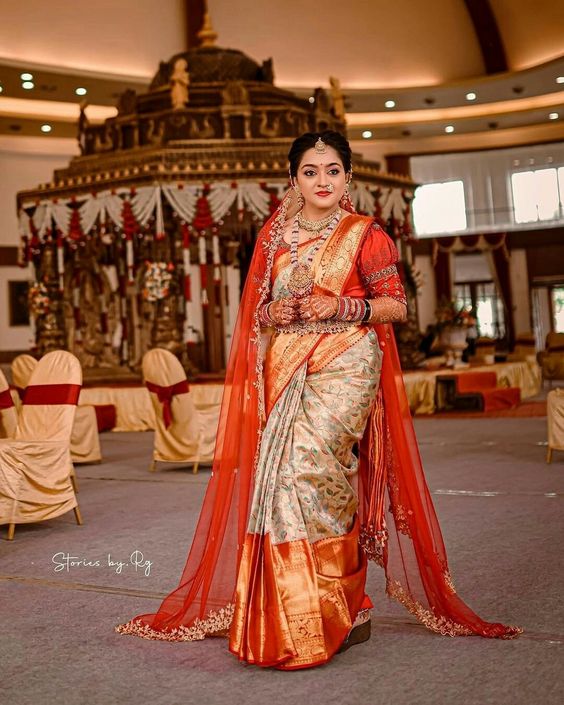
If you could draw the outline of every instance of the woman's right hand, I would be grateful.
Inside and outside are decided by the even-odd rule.
[[[269,309],[269,315],[274,320],[277,325],[287,325],[299,318],[299,304],[298,300],[292,297],[287,297],[276,300],[274,303],[272,303]]]

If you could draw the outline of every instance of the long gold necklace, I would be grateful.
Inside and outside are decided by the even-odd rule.
[[[321,220],[312,220],[306,219],[303,215],[303,211],[300,210],[297,215],[299,227],[309,232],[313,232],[318,233],[327,228],[337,213],[340,209],[338,206],[337,209]]]
[[[341,217],[341,212],[338,208],[333,214],[324,233],[310,249],[307,255],[301,263],[298,259],[298,245],[300,225],[299,220],[299,213],[294,219],[292,230],[290,249],[290,261],[292,266],[292,270],[286,286],[289,291],[294,297],[299,298],[309,295],[313,291],[314,283],[314,273],[311,265],[315,254],[335,229]]]

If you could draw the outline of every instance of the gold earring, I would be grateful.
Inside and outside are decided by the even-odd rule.
[[[292,182],[292,187],[297,197],[298,206],[300,209],[303,208],[304,204],[305,204],[305,200],[298,184],[294,182]]]

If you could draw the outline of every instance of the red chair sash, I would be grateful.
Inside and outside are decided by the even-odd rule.
[[[0,392],[0,410],[8,409],[14,407],[14,403],[10,392],[10,388]]]
[[[156,394],[163,407],[163,419],[167,429],[172,423],[172,418],[171,401],[173,396],[190,392],[187,380],[182,381],[170,386],[161,386],[148,381],[145,381],[146,386],[149,391]]]
[[[28,386],[25,391],[23,397],[23,401],[24,405],[52,405],[71,404],[76,405],[80,394],[81,385],[77,384],[44,384],[42,385],[36,385]]]

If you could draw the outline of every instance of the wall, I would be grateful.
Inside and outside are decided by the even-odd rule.
[[[29,350],[34,341],[34,334],[31,326],[18,326],[14,327],[9,325],[9,281],[25,281],[30,279],[32,275],[30,269],[26,268],[8,266],[6,267],[0,267],[0,351],[24,351]]]
[[[510,278],[513,301],[515,332],[518,334],[532,330],[531,309],[531,302],[528,275],[526,249],[515,249],[511,250],[510,265]]]
[[[418,292],[418,297],[417,301],[419,324],[420,330],[425,331],[427,327],[435,322],[435,312],[437,305],[434,272],[432,262],[432,257],[429,255],[417,255],[415,262],[415,267],[421,273],[423,281],[423,286]]]
[[[0,136],[0,246],[10,245],[15,246],[19,243],[16,197],[18,191],[31,189],[42,183],[51,181],[54,169],[66,166],[73,155],[78,153],[77,142],[72,139],[33,137],[18,137]]]
[[[14,0],[2,3],[2,21],[0,25],[0,42],[2,58],[57,66],[148,78],[155,74],[160,60],[165,60],[185,48],[186,26],[184,6],[185,0],[104,0],[72,2],[68,0]]]
[[[31,280],[33,275],[30,270],[13,265],[14,248],[19,245],[19,237],[16,204],[16,195],[19,190],[28,189],[40,183],[50,181],[54,169],[64,166],[77,151],[76,142],[72,140],[51,138],[12,137],[2,136],[0,140],[0,351],[17,351],[28,350],[33,340],[32,327],[9,327],[9,316],[8,281]]]
[[[515,171],[553,167],[564,165],[564,142],[554,143],[504,149],[412,157],[410,164],[412,177],[418,183],[422,184],[462,179],[464,183],[464,190],[468,225],[466,233],[510,230],[529,230],[534,227],[547,228],[550,224],[546,222],[519,224],[514,223],[510,175]]]

